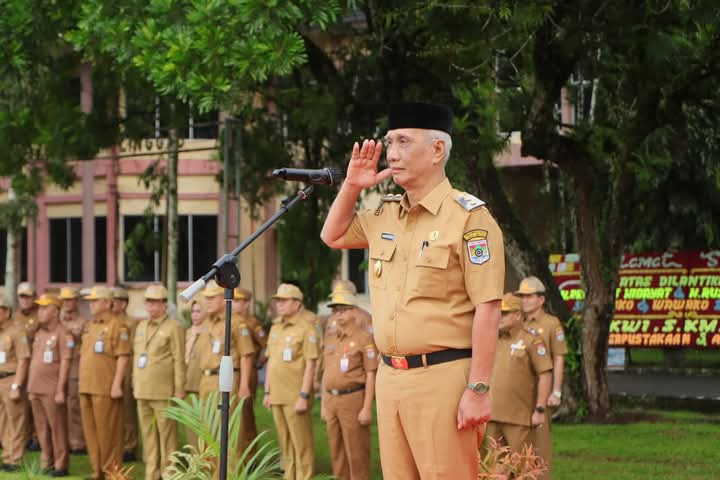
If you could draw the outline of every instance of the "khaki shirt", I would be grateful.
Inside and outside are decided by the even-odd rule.
[[[72,355],[69,374],[68,377],[72,379],[79,379],[79,365],[82,336],[87,319],[81,316],[77,310],[70,312],[61,312],[60,320],[66,331],[65,341],[67,345],[72,351]]]
[[[133,363],[133,394],[136,399],[151,400],[163,400],[183,395],[185,387],[185,368],[183,330],[172,318],[166,315],[157,319],[148,319],[139,323],[135,333],[133,347],[134,356]]]
[[[130,335],[128,327],[110,313],[105,313],[89,321],[85,326],[82,340],[80,362],[79,393],[109,396],[116,371],[118,357],[131,355],[132,351]],[[133,368],[129,364],[127,368]]]
[[[325,342],[323,353],[324,372],[322,378],[323,389],[336,389],[340,390],[365,385],[367,372],[376,371],[378,367],[378,353],[371,334],[366,330],[354,324],[352,320],[344,328],[337,325],[333,332],[328,332],[325,337]]]
[[[21,325],[13,322],[5,322],[0,328],[0,372],[14,374],[0,379],[0,385],[9,385],[14,383],[14,375],[17,369],[17,362],[22,359],[30,358],[31,354],[28,338],[25,328]]]
[[[62,360],[70,361],[72,356],[72,349],[68,347],[66,339],[67,331],[59,322],[54,330],[47,330],[41,327],[37,331],[34,337],[29,368],[28,386],[27,391],[35,394],[54,395],[57,391],[57,386],[60,375],[60,366]]]
[[[534,335],[521,326],[506,332],[500,332],[498,340],[491,382],[491,420],[497,422],[508,423],[530,427],[532,414],[536,405],[538,375],[552,369],[552,361],[544,343],[540,337]]]
[[[259,321],[254,315],[248,315],[243,317],[246,324],[250,329],[251,336],[256,348],[257,352],[267,347],[267,335],[262,324]]]
[[[25,329],[27,334],[30,339],[32,339],[32,337],[39,327],[37,319],[38,315],[38,308],[33,308],[29,310],[24,312],[20,310],[15,311],[12,316],[12,321],[21,327]]]
[[[319,356],[319,340],[315,328],[308,322],[302,319],[299,312],[287,318],[276,319],[270,330],[266,354],[268,358],[268,373],[270,377],[270,403],[276,405],[294,405],[298,398],[301,391],[307,360],[316,360]]]
[[[215,370],[219,369],[224,350],[225,328],[225,318],[224,313],[210,316],[203,322],[204,330],[198,338],[196,347],[198,350],[199,361],[201,370]],[[237,323],[239,322],[231,317],[231,355],[233,359],[233,364],[236,369],[240,367],[240,360],[242,356],[254,354],[255,349],[249,329],[243,324]]]
[[[391,196],[375,211],[358,212],[343,238],[344,243],[369,246],[369,281],[375,342],[382,353],[397,355],[420,354],[451,348],[460,349],[471,348],[472,326],[476,305],[500,299],[503,294],[505,264],[502,234],[496,222],[479,200],[453,189],[447,178],[414,207],[410,209],[406,194],[398,201]]]
[[[551,359],[556,356],[566,355],[568,351],[563,328],[558,318],[542,310],[539,313],[526,319],[525,324],[526,328],[532,333],[540,336],[543,340],[548,348],[548,353]]]
[[[199,392],[200,383],[202,375],[197,345],[201,332],[207,331],[207,327],[203,324],[189,327],[186,335],[185,350],[186,376],[185,392]]]

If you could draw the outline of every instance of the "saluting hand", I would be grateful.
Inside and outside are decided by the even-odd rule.
[[[353,147],[352,154],[347,170],[345,179],[345,183],[359,188],[366,188],[373,187],[391,176],[391,170],[387,168],[377,173],[377,167],[383,147],[382,142],[365,139],[362,144],[361,148],[356,141]]]
[[[490,420],[490,399],[488,393],[480,395],[469,390],[465,389],[460,401],[457,414],[457,426],[458,430],[483,426]]]

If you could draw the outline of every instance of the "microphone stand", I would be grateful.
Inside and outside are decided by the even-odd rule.
[[[230,355],[232,303],[234,290],[240,283],[240,273],[237,266],[237,256],[301,200],[306,200],[315,187],[311,184],[306,186],[292,199],[285,198],[280,209],[251,235],[231,252],[222,256],[214,263],[209,271],[180,294],[181,299],[188,301],[205,286],[208,281],[214,277],[217,283],[224,288],[225,310],[225,327],[224,350],[219,371],[219,390],[221,394],[221,447],[219,471],[219,480],[227,480],[228,442],[230,396],[233,385],[233,363]]]

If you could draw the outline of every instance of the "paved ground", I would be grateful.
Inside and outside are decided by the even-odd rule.
[[[671,398],[684,398],[709,399],[720,402],[720,375],[688,375],[668,373],[632,372],[609,372],[609,382],[610,394],[633,396],[651,396]]]

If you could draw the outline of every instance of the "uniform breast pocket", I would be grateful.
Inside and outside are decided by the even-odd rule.
[[[519,361],[524,360],[527,356],[527,350],[524,348],[516,348],[518,349],[513,349],[511,352],[511,356]]]
[[[447,290],[447,283],[448,279],[447,270],[450,252],[448,247],[425,247],[417,259],[415,265],[413,279],[411,286],[411,291],[415,294],[422,297],[437,298],[445,297]]]
[[[396,242],[392,242],[383,240],[380,244],[370,244],[368,271],[369,283],[372,288],[383,289],[387,288],[387,280],[389,275],[390,263],[394,255],[396,248]]]
[[[167,334],[161,333],[159,332],[151,341],[148,349],[150,353],[160,355],[168,350],[170,338]]]

